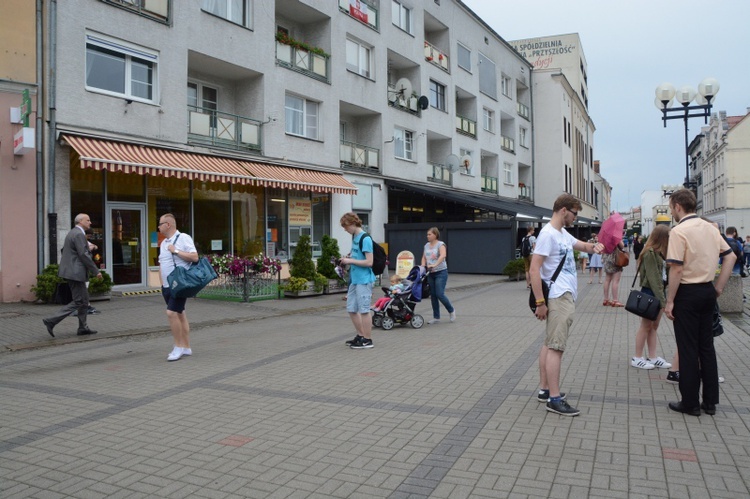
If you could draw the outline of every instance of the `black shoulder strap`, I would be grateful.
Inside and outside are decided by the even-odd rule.
[[[555,272],[552,277],[550,281],[550,286],[555,282],[561,271],[565,261],[567,257],[567,249],[566,252],[564,256],[561,260],[557,267]]]
[[[176,238],[175,239],[172,244],[175,245],[177,241],[179,238],[180,234],[177,234]],[[174,253],[172,253],[173,262],[176,268],[176,263],[174,255]]]
[[[362,236],[359,241],[359,246],[360,252],[364,254],[363,249],[363,241],[365,237],[366,236],[372,238],[368,233],[364,232],[363,232]],[[373,239],[373,246],[375,244]]]

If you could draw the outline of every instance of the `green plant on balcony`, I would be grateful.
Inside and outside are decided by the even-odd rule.
[[[292,38],[287,34],[283,32],[278,31],[275,36],[276,40],[280,43],[291,46],[291,47],[309,52],[318,55],[319,55],[327,58],[331,56],[321,48],[312,46],[304,42],[299,41]]]

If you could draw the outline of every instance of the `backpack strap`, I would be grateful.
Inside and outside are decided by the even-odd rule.
[[[363,247],[363,241],[365,237],[365,236],[370,237],[373,243],[373,245],[375,244],[374,241],[370,235],[368,233],[364,232],[363,233],[359,241],[359,247],[360,251],[364,256]]]

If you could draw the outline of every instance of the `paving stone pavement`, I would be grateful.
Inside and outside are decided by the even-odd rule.
[[[430,497],[434,498],[487,497],[750,497],[750,399],[748,388],[750,334],[745,313],[725,320],[725,333],[716,340],[720,373],[726,378],[716,416],[693,417],[668,411],[666,402],[679,399],[678,387],[665,383],[666,370],[642,371],[629,366],[638,319],[623,310],[601,306],[601,287],[581,276],[574,331],[563,359],[561,383],[570,403],[581,410],[581,416],[567,419],[547,412],[535,395],[538,379],[537,357],[544,328],[528,311],[525,284],[487,276],[450,276],[448,291],[459,319],[417,329],[398,326],[389,332],[375,329],[373,350],[350,350],[343,342],[354,334],[340,295],[242,304],[195,300],[188,302],[193,356],[167,363],[171,342],[160,296],[141,296],[94,304],[103,314],[89,317],[90,326],[101,332],[93,338],[75,336],[76,319],[65,320],[50,339],[40,320],[55,307],[29,304],[0,304],[0,493],[0,497],[211,497]],[[672,324],[664,319],[659,332],[659,354],[669,360],[675,349]],[[625,297],[635,269],[631,265],[621,280],[620,297]],[[430,304],[422,303],[417,310],[429,319]]]

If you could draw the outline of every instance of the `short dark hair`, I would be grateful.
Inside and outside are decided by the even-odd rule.
[[[737,238],[738,237],[738,233],[736,227],[732,226],[728,226],[725,232],[727,234],[732,234],[734,238]]]
[[[577,211],[581,210],[582,206],[580,200],[574,196],[570,194],[561,194],[555,201],[553,207],[553,212],[557,212],[564,208]]]
[[[684,188],[675,191],[671,194],[670,199],[670,205],[678,204],[688,213],[693,213],[696,211],[697,203],[696,196],[691,190]]]

